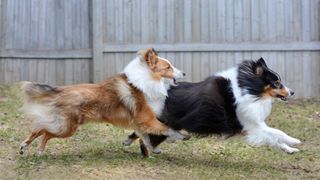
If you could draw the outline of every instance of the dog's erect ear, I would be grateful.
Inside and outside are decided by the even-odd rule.
[[[261,76],[266,68],[267,68],[267,66],[263,58],[262,57],[256,61],[256,66],[255,73],[257,76]]]
[[[149,49],[140,50],[138,53],[138,54],[141,58],[143,60],[147,63],[150,68],[153,68],[157,62],[158,58],[157,60],[157,55],[156,51],[152,48],[147,48]]]
[[[263,58],[262,57],[258,59],[256,63],[258,65],[256,66],[261,66],[265,68],[267,68],[267,66]]]
[[[153,47],[152,50],[157,57],[158,55],[158,54]]]
[[[264,71],[262,67],[261,66],[257,66],[255,70],[255,74],[258,76],[262,76],[262,75]]]

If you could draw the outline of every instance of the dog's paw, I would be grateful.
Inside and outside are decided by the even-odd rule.
[[[169,135],[168,133],[169,137],[167,138],[171,138],[175,140],[183,140],[187,137],[186,136],[182,134],[178,131],[177,131],[170,129],[169,130]]]
[[[43,155],[43,151],[38,150],[35,155],[38,157],[41,157]]]
[[[173,143],[177,140],[175,138],[171,137],[167,137],[166,140],[167,143]]]
[[[24,142],[20,144],[20,148],[19,152],[22,156],[24,153],[28,148],[28,144]]]
[[[128,138],[124,140],[122,144],[125,146],[129,146],[135,141],[129,138]]]
[[[191,137],[191,135],[187,135],[183,134],[184,138],[183,137],[183,141],[186,141],[190,139]]]
[[[292,145],[299,144],[302,142],[300,140],[292,137],[289,137],[286,142],[287,144]]]
[[[152,148],[152,152],[155,154],[159,154],[163,152],[162,151],[160,148],[154,147],[156,148]]]
[[[292,154],[296,152],[299,152],[300,150],[296,148],[293,148],[285,144],[280,144],[279,148],[284,151],[288,153],[288,154]]]

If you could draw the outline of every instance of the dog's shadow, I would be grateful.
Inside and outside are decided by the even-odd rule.
[[[98,148],[93,151],[89,150],[79,151],[73,154],[69,153],[59,154],[54,155],[50,154],[46,154],[42,156],[38,157],[35,155],[29,155],[20,157],[19,159],[22,163],[31,162],[32,166],[39,166],[45,162],[45,164],[51,164],[65,166],[71,166],[89,162],[93,164],[97,163],[105,165],[119,166],[123,166],[123,164],[130,165],[135,165],[138,163],[145,162],[153,166],[157,163],[161,168],[161,165],[176,167],[181,167],[190,168],[194,167],[201,168],[201,167],[206,168],[210,167],[228,170],[233,169],[237,171],[248,171],[248,168],[256,169],[272,169],[276,170],[277,168],[272,165],[264,164],[259,163],[254,161],[246,160],[239,158],[239,161],[230,160],[222,158],[218,155],[211,157],[213,158],[205,159],[198,156],[189,156],[187,157],[175,156],[169,153],[164,152],[164,153],[148,158],[144,158],[139,152],[124,148],[114,148],[110,149],[106,148]]]

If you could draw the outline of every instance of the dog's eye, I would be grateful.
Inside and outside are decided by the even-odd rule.
[[[168,66],[167,69],[170,69],[172,67]]]
[[[278,86],[276,87],[280,86],[280,81],[276,81],[274,84],[276,85],[274,86]]]

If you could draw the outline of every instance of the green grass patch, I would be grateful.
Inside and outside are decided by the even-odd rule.
[[[224,140],[216,136],[203,138],[192,137],[189,141],[160,145],[164,152],[151,158],[145,159],[141,157],[138,142],[129,147],[122,146],[122,140],[128,135],[130,131],[103,124],[87,124],[81,127],[72,138],[49,140],[45,154],[41,157],[35,156],[38,141],[34,142],[24,156],[18,154],[19,145],[30,132],[31,123],[18,111],[22,104],[22,95],[17,85],[0,86],[0,179],[124,179],[320,179],[320,172],[320,100],[294,100],[287,102],[275,102],[268,124],[273,127],[280,129],[292,136],[303,140],[302,144],[298,146],[301,152],[289,155],[279,150],[264,146],[260,147],[252,147],[244,143],[243,137],[239,136]]]

